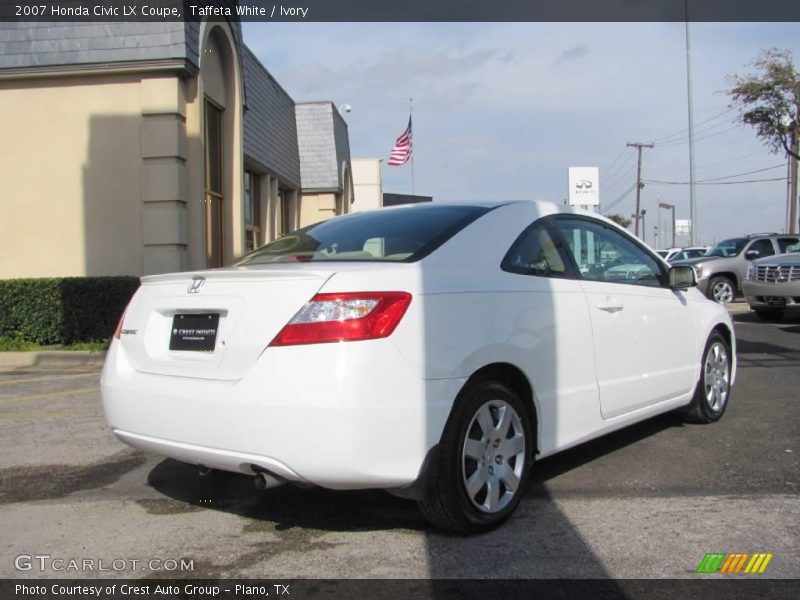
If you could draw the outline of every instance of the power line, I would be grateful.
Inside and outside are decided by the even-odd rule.
[[[693,132],[696,134],[704,134],[733,123],[733,121],[727,120],[701,127]],[[666,138],[662,138],[659,142],[654,142],[658,145],[674,143],[681,140],[688,139],[688,135],[684,134],[678,134],[676,135]]]
[[[702,180],[696,180],[695,183],[709,183],[754,174],[776,169],[786,166],[782,163],[777,165],[756,170],[714,178]],[[670,182],[654,180],[648,180],[648,182],[654,182],[664,184],[674,184],[681,185],[689,182]]]
[[[677,132],[657,138],[651,140],[651,143],[656,143],[663,140],[674,137],[678,136],[682,136],[687,134],[690,128],[685,128]],[[712,121],[734,110],[736,107],[730,107],[724,111],[713,116],[697,124],[696,127]]]
[[[739,129],[743,126],[738,124],[732,127],[710,135],[700,137],[694,139],[695,142],[715,137],[736,129]],[[663,144],[659,144],[658,147],[662,148],[666,147],[682,145],[689,143],[689,139],[683,141]]]
[[[611,209],[618,204],[632,193],[636,185],[634,184],[624,192],[618,197],[606,206],[601,212],[606,213]]]
[[[787,177],[781,177],[779,178],[770,178],[736,181],[711,181],[701,182],[695,181],[695,185],[730,185],[752,183],[759,182],[782,181],[786,181]],[[691,182],[668,182],[652,180],[646,180],[645,183],[652,185],[689,185]]]
[[[612,181],[601,181],[603,187],[607,190],[613,189],[621,183],[625,178],[636,166],[636,162],[634,161],[627,170],[612,179]]]
[[[635,156],[631,154],[626,160],[621,163],[619,167],[618,167],[613,171],[607,175],[604,176],[604,181],[608,181],[611,179],[632,159]],[[627,146],[623,151],[627,150]]]
[[[764,154],[764,150],[760,150],[750,154],[715,162],[697,166],[696,169],[702,169],[738,161],[755,156]],[[683,171],[685,167],[673,168],[657,168],[650,167],[648,171],[667,172]]]
[[[604,169],[609,170],[616,164],[616,163],[619,159],[625,152],[627,148],[623,146],[623,148],[619,153],[609,165],[609,166]]]
[[[785,166],[782,164],[773,166],[759,169],[732,175],[718,177],[716,178],[701,180],[699,181],[704,183],[729,179],[746,175],[750,175],[776,169],[777,168],[782,168]]]

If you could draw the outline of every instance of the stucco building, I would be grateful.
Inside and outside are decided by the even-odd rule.
[[[351,160],[352,165],[354,188],[354,198],[353,211],[361,211],[379,208],[383,206],[382,195],[382,184],[381,159],[375,158],[355,158]]]
[[[0,23],[0,127],[4,149],[0,177],[5,185],[0,222],[0,278],[99,275],[138,275],[219,266],[293,228],[348,211],[353,198],[348,132],[346,123],[331,102],[296,103],[243,43],[238,25],[225,22],[154,22],[148,23]]]

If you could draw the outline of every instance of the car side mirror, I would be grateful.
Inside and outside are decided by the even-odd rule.
[[[669,274],[669,285],[672,290],[684,290],[696,285],[695,270],[690,266],[679,265],[670,267],[668,274]]]
[[[752,260],[757,258],[760,254],[758,250],[748,250],[745,254],[745,258],[748,260]]]

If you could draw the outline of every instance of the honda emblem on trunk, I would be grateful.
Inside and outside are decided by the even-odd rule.
[[[202,286],[203,286],[205,282],[205,278],[201,277],[196,277],[192,279],[192,280],[187,290],[187,293],[192,294],[197,294]]]

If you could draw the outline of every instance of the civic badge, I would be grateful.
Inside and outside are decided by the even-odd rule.
[[[190,294],[195,294],[199,293],[200,288],[205,284],[205,278],[201,277],[194,277],[191,282],[186,292]]]

